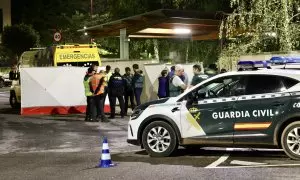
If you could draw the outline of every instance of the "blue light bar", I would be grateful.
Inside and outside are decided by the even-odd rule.
[[[296,63],[300,63],[300,57],[292,56],[285,57],[279,56],[275,56],[271,58],[270,61],[274,64],[287,64]]]
[[[283,64],[287,62],[287,60],[290,60],[286,57],[279,56],[275,56],[270,59],[271,63],[278,64]]]
[[[271,61],[267,60],[261,61],[250,60],[246,61],[242,61],[240,60],[237,65],[238,65],[238,68],[248,69],[248,68],[252,69],[250,68],[266,68],[270,67]]]

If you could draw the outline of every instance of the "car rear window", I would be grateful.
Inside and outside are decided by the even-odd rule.
[[[287,89],[288,89],[297,84],[298,82],[299,84],[299,81],[291,78],[283,77],[283,82],[286,88]]]

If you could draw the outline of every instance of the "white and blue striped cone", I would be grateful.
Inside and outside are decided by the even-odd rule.
[[[98,166],[98,167],[103,168],[107,168],[115,166],[116,165],[112,163],[110,154],[109,149],[108,142],[106,137],[104,137],[102,149],[102,153],[100,162]]]

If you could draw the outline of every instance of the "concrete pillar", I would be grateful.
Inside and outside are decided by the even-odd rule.
[[[0,28],[2,28],[7,25],[10,26],[11,24],[11,0],[0,0],[0,9],[2,9],[3,17],[3,27]]]
[[[129,58],[129,42],[128,38],[126,34],[126,29],[120,29],[120,59],[124,59],[128,60]]]

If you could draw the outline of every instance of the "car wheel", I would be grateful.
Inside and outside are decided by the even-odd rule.
[[[10,97],[10,104],[12,108],[17,109],[19,106],[19,102],[18,104],[16,96],[14,92],[11,92]]]
[[[3,88],[5,84],[4,80],[0,79],[0,88]]]
[[[298,121],[290,124],[285,128],[281,136],[281,142],[283,149],[287,155],[291,158],[295,160],[300,160],[300,121]]]
[[[178,145],[176,134],[174,130],[168,123],[161,121],[155,121],[146,126],[146,127],[143,132],[142,137],[142,142],[143,146],[150,156],[155,157],[164,157],[169,156],[177,149]]]

